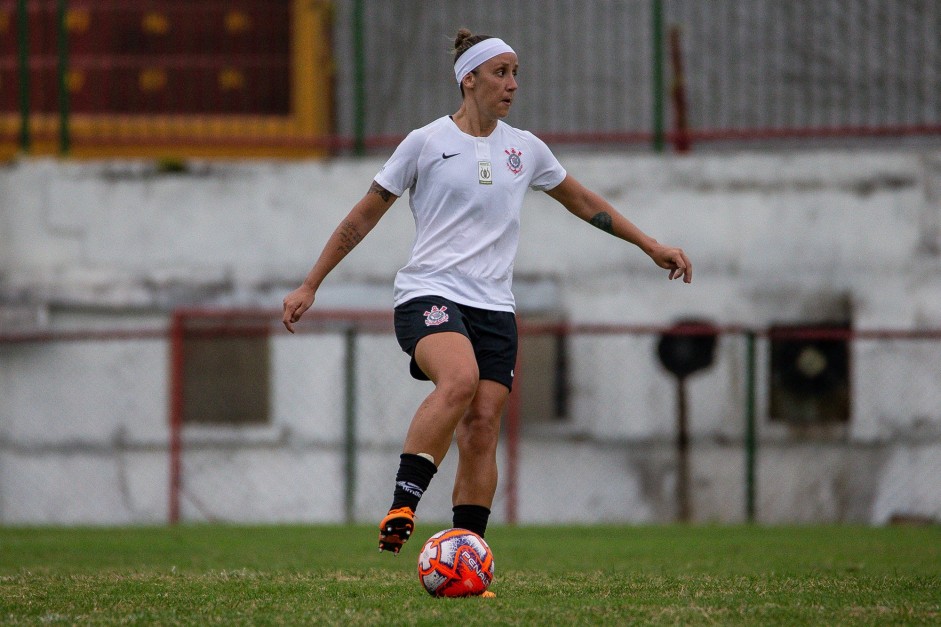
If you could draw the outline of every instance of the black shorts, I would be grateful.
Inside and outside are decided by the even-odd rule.
[[[418,380],[429,380],[428,376],[418,367],[414,357],[415,348],[419,340],[429,335],[440,332],[457,332],[467,337],[472,344],[479,370],[479,378],[496,381],[511,389],[513,380],[518,344],[516,320],[512,312],[494,311],[461,305],[439,296],[420,296],[395,307],[394,324],[397,339],[403,351],[411,356],[410,369],[411,375]]]

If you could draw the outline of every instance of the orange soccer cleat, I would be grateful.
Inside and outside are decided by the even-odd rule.
[[[397,555],[404,544],[410,537],[414,529],[414,512],[409,506],[391,510],[379,524],[379,551],[391,551]]]

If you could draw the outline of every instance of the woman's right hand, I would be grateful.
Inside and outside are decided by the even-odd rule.
[[[294,333],[294,323],[298,322],[301,317],[312,305],[315,299],[315,292],[303,284],[285,297],[283,303],[283,316],[282,321],[288,331]]]

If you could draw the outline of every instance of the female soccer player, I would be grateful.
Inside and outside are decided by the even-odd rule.
[[[453,525],[485,535],[498,477],[496,454],[500,421],[512,384],[518,344],[511,288],[512,272],[518,245],[521,204],[527,187],[544,191],[574,215],[604,231],[639,247],[673,279],[692,280],[692,265],[683,250],[658,243],[625,218],[606,201],[569,176],[546,145],[532,134],[504,124],[517,91],[518,56],[500,39],[460,29],[455,40],[454,72],[463,97],[458,111],[411,132],[383,166],[367,192],[335,230],[302,285],[283,299],[283,323],[289,331],[311,305],[324,278],[373,228],[399,196],[409,189],[409,202],[416,224],[416,238],[409,262],[397,274],[394,285],[395,331],[402,349],[411,356],[410,371],[414,378],[433,381],[434,389],[415,412],[406,435],[390,511],[380,523],[379,549],[397,553],[414,530],[415,509],[456,435],[459,459],[453,492]]]

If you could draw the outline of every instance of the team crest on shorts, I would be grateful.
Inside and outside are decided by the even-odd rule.
[[[431,311],[424,312],[426,326],[438,326],[448,321],[449,317],[446,311],[448,306],[442,306],[440,309],[436,306],[432,306]]]
[[[508,155],[506,163],[509,170],[515,174],[519,174],[523,170],[522,156],[522,152],[517,150],[515,147],[504,151]]]

